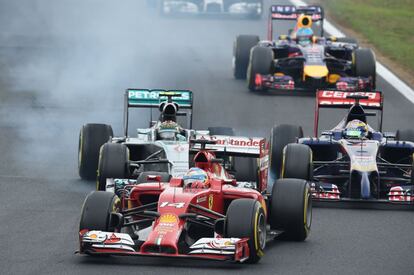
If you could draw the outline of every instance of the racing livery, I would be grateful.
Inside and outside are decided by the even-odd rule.
[[[263,10],[263,0],[160,0],[160,6],[161,12],[166,15],[171,14],[184,14],[191,15],[189,14],[200,15],[226,15],[251,18],[260,18]]]
[[[86,124],[81,129],[79,137],[79,175],[85,179],[97,179],[97,190],[104,190],[107,178],[136,176],[134,174],[150,169],[164,171],[175,176],[179,175],[188,169],[189,157],[189,139],[196,134],[191,128],[192,120],[193,95],[191,91],[183,90],[176,90],[172,91],[140,89],[127,89],[125,96],[124,121],[124,132],[122,137],[114,137],[111,125],[102,124]],[[129,136],[129,116],[130,108],[150,108],[150,128],[137,129],[137,136]],[[178,117],[184,117],[187,121],[187,129],[182,128],[176,121]],[[160,113],[158,120],[152,121],[153,109],[158,109]],[[167,159],[164,163],[157,162],[159,158]]]
[[[265,246],[267,242],[282,234],[293,240],[302,241],[306,239],[310,230],[312,215],[312,209],[309,184],[305,180],[295,179],[281,179],[274,183],[271,193],[267,192],[268,153],[269,145],[264,139],[254,143],[248,152],[226,142],[219,144],[206,134],[199,140],[192,140],[192,150],[197,152],[194,158],[194,167],[190,168],[184,176],[165,181],[158,173],[149,173],[143,181],[127,179],[116,179],[115,185],[105,191],[95,191],[88,195],[82,208],[79,236],[80,240],[80,254],[98,254],[192,258],[257,263],[263,255]],[[258,182],[248,187],[244,182],[239,182],[226,171],[225,164],[229,159],[218,159],[216,153],[229,157],[239,155],[256,159],[260,163]]]
[[[170,176],[181,178],[190,166],[190,140],[205,135],[217,141],[219,146],[223,146],[228,143],[231,147],[227,146],[227,150],[236,149],[240,152],[248,153],[251,149],[255,150],[261,138],[234,137],[233,129],[226,127],[210,127],[206,130],[192,130],[192,121],[193,93],[187,90],[175,90],[171,91],[140,89],[127,89],[125,96],[124,121],[124,132],[122,137],[114,137],[111,125],[99,124],[86,124],[81,128],[79,140],[79,173],[82,178],[87,179],[97,180],[97,190],[105,190],[107,180],[113,181],[114,178],[137,178],[140,174],[144,179],[147,171],[156,171],[162,174],[164,179],[168,180]],[[131,108],[146,108],[150,110],[150,128],[138,128],[136,136],[129,135],[129,120]],[[236,167],[238,159],[232,158],[232,162],[227,168],[235,173],[244,174],[243,179],[255,178],[255,171],[246,172]],[[152,121],[152,110],[159,110],[159,120]],[[186,128],[181,127],[178,123],[179,118],[186,120]]]
[[[370,49],[359,48],[357,41],[350,38],[325,37],[323,31],[324,12],[322,7],[316,6],[297,7],[288,5],[275,5],[270,8],[268,39],[260,41],[258,36],[248,35],[239,35],[234,44],[233,62],[234,76],[238,78],[247,78],[248,87],[251,91],[272,89],[279,90],[315,90],[319,88],[333,88],[338,90],[351,91],[371,90],[375,88],[376,65],[375,56]],[[273,22],[281,20],[297,20],[294,29],[290,30],[288,35],[280,35],[275,40]],[[313,34],[319,29],[319,37]]]
[[[352,205],[360,207],[369,206],[392,208],[414,209],[414,175],[413,171],[414,143],[414,130],[398,130],[393,133],[382,132],[383,96],[381,92],[349,92],[326,90],[318,90],[315,114],[315,137],[299,137],[295,143],[290,143],[284,148],[283,161],[279,177],[294,177],[306,179],[312,181],[312,191],[313,199],[321,204],[330,205],[334,202],[340,202],[339,205]],[[318,137],[319,108],[349,108],[348,114],[332,129],[324,132]],[[379,115],[379,126],[377,131],[367,123],[367,117]],[[369,113],[365,110],[375,110]]]

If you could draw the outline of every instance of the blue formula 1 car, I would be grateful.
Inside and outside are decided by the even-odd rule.
[[[320,205],[344,205],[362,207],[369,205],[378,208],[395,208],[414,209],[414,129],[400,130],[390,133],[382,132],[383,96],[381,92],[350,92],[326,90],[318,90],[316,99],[315,122],[315,137],[303,137],[301,127],[290,125],[279,125],[273,129],[272,138],[272,160],[278,164],[272,174],[279,178],[299,178],[308,180],[312,182],[313,199]],[[349,108],[347,114],[332,130],[322,132],[318,137],[319,108]],[[367,123],[367,117],[379,116],[379,126],[377,131]]]
[[[269,12],[268,35],[267,40],[261,40],[255,35],[239,35],[234,42],[233,55],[233,71],[235,79],[247,79],[249,91],[283,90],[298,91],[296,90],[313,91],[326,88],[348,91],[374,90],[376,81],[376,60],[373,51],[367,48],[360,48],[356,40],[348,37],[342,37],[324,36],[323,28],[324,18],[324,9],[320,6],[297,7],[289,5],[272,5]],[[288,34],[276,36],[277,29],[274,22],[297,21]]]

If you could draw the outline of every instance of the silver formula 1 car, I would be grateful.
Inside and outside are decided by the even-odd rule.
[[[263,10],[263,0],[161,0],[160,5],[161,13],[165,15],[176,15],[180,14],[195,15],[224,15],[251,18],[260,18]]]
[[[147,172],[157,171],[164,181],[168,181],[171,177],[181,177],[190,168],[190,140],[199,137],[207,137],[217,141],[223,146],[228,143],[227,152],[234,150],[240,153],[248,153],[252,150],[257,150],[260,138],[235,137],[233,129],[228,127],[210,127],[206,130],[192,130],[193,92],[186,90],[169,90],[128,89],[125,94],[124,123],[124,134],[119,137],[114,137],[111,125],[102,124],[86,124],[81,129],[79,137],[79,158],[78,162],[79,174],[83,179],[97,179],[97,190],[106,190],[107,180],[111,186],[114,179],[145,179]],[[137,128],[137,135],[129,135],[130,108],[149,108],[152,117],[152,110],[159,110],[159,119],[155,121],[151,120],[149,128]],[[238,177],[249,181],[256,178],[256,169],[237,169],[237,165],[242,165],[243,160],[237,162],[232,158],[227,168],[235,173],[239,170]],[[186,128],[181,127],[177,122],[180,117],[187,121]]]
[[[312,182],[313,199],[320,205],[343,205],[360,207],[373,206],[380,208],[393,208],[414,209],[414,130],[398,130],[392,133],[382,132],[382,121],[383,99],[381,92],[364,92],[356,93],[327,90],[318,90],[315,117],[315,137],[303,137],[303,133],[300,127],[291,125],[281,125],[273,129],[273,138],[272,159],[279,164],[273,172],[274,176],[278,178],[302,178]],[[325,131],[318,135],[319,108],[349,108],[348,112],[338,125],[329,131]],[[367,118],[379,114],[379,126],[377,131],[367,123]],[[369,113],[365,110],[375,110]]]

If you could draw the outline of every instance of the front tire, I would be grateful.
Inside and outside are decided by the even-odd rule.
[[[128,174],[127,164],[129,159],[129,151],[126,145],[122,144],[110,143],[105,143],[101,148],[99,160],[97,182],[97,190],[105,191],[106,187],[106,178],[127,178]]]
[[[283,159],[283,151],[286,145],[290,143],[295,143],[298,138],[303,138],[303,132],[302,127],[294,125],[285,124],[281,124],[272,128],[271,132],[270,141],[270,161],[269,165],[270,173],[275,179],[280,178]]]
[[[96,180],[97,172],[100,147],[106,142],[113,136],[113,131],[111,125],[101,124],[87,124],[82,126],[79,134],[78,157],[78,170],[79,174],[82,179],[91,180]]]
[[[313,172],[312,157],[312,152],[308,145],[293,143],[288,145],[284,148],[282,169],[281,176],[283,178],[293,178],[302,179],[307,181],[311,180]]]
[[[248,244],[250,253],[250,258],[246,261],[249,263],[257,263],[264,254],[264,250],[266,242],[266,219],[263,207],[261,205],[257,200],[249,199],[238,199],[231,202],[228,208],[225,223],[225,227],[226,237],[241,238],[249,238]]]
[[[247,70],[250,58],[250,53],[252,48],[257,45],[259,41],[259,37],[254,35],[238,35],[234,43],[233,50],[233,59],[234,57],[233,72],[235,79],[246,79]]]
[[[92,230],[105,231],[114,231],[110,224],[111,213],[115,212],[119,212],[120,206],[120,200],[115,194],[108,192],[96,191],[92,191],[86,198],[83,204],[81,212],[81,217],[79,227],[79,231],[86,229],[90,231]]]
[[[250,61],[249,62],[247,74],[247,80],[249,91],[253,91],[257,90],[256,84],[255,82],[257,74],[263,75],[267,75],[271,73],[272,63],[274,59],[273,49],[267,47],[255,46],[251,51]]]
[[[312,202],[309,184],[305,180],[297,179],[278,179],[273,186],[272,193],[270,211],[270,224],[272,229],[284,231],[286,236],[290,239],[296,241],[304,241],[308,236],[310,232],[312,220]]]

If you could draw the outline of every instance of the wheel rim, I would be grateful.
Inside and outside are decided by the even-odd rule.
[[[259,249],[263,250],[265,248],[266,240],[266,225],[265,218],[263,213],[260,213],[259,216],[258,220],[258,224],[257,235],[259,243]]]
[[[306,216],[306,223],[305,225],[308,231],[310,229],[312,220],[312,200],[310,196],[310,192],[308,190],[307,195],[307,199]]]
[[[83,142],[83,137],[82,130],[79,136],[78,153],[78,168],[82,167],[81,166],[82,160]]]

